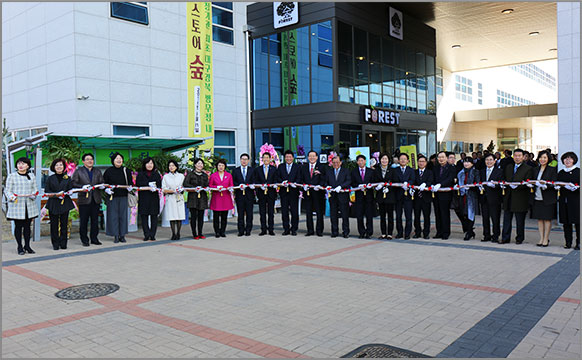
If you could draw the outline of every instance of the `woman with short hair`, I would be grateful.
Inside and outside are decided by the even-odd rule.
[[[231,194],[227,189],[223,191],[213,191],[210,204],[210,208],[213,212],[213,223],[216,238],[221,237],[226,237],[225,232],[227,220],[227,215],[228,211],[234,208],[233,202]],[[215,188],[222,186],[223,188],[232,187],[233,183],[232,175],[226,171],[227,162],[223,159],[219,159],[216,164],[217,171],[210,175],[209,186]]]
[[[559,203],[559,222],[563,224],[565,241],[564,248],[569,249],[572,247],[572,241],[573,239],[572,232],[574,224],[576,235],[576,244],[574,250],[580,250],[580,188],[575,189],[568,186],[560,192]],[[561,160],[565,168],[560,171],[557,176],[557,181],[580,185],[580,168],[576,166],[578,159],[577,155],[573,152],[566,152],[561,156]]]
[[[153,240],[154,242],[156,233],[158,220],[158,216],[160,212],[160,197],[158,191],[162,186],[162,179],[160,174],[156,167],[154,160],[148,156],[142,160],[142,167],[136,178],[136,186],[141,187],[149,188],[149,190],[143,189],[139,192],[138,199],[138,212],[141,218],[142,227],[144,236],[143,241]]]
[[[106,222],[106,234],[114,237],[114,243],[126,242],[125,236],[128,232],[128,188],[118,188],[112,189],[108,188],[104,191],[109,195],[106,198],[107,211]],[[132,176],[130,170],[123,166],[124,158],[121,153],[116,152],[110,156],[112,166],[107,169],[103,175],[105,183],[111,185],[132,185]]]
[[[461,219],[463,231],[465,235],[463,240],[467,241],[475,237],[474,227],[475,215],[478,210],[478,187],[462,188],[459,191],[460,195],[459,202],[459,212],[457,213]],[[466,157],[463,161],[463,168],[457,175],[459,186],[472,184],[481,182],[480,181],[479,171],[474,167],[474,163],[472,157]]]
[[[539,152],[537,159],[539,165],[533,169],[533,176],[532,180],[538,180],[542,186],[536,186],[530,199],[531,209],[531,218],[538,220],[538,228],[540,236],[540,241],[535,245],[546,247],[549,245],[549,236],[551,228],[551,221],[556,218],[557,192],[553,186],[546,186],[547,182],[554,182],[557,178],[557,174],[556,167],[549,166],[552,156],[548,151],[544,150]]]
[[[69,211],[75,207],[69,195],[59,196],[58,193],[70,190],[73,186],[72,181],[65,171],[66,163],[65,159],[54,159],[49,169],[55,174],[48,177],[45,188],[45,192],[49,198],[46,205],[48,211],[50,222],[51,241],[54,250],[67,249],[68,225]]]
[[[169,219],[172,232],[171,240],[179,240],[182,222],[185,218],[185,209],[182,188],[185,176],[179,172],[179,164],[174,160],[170,160],[168,163],[168,173],[165,174],[162,179],[162,187],[166,200],[163,211],[168,221]]]
[[[26,253],[33,254],[36,252],[30,247],[31,229],[31,221],[39,215],[39,210],[36,202],[37,186],[35,176],[29,171],[31,166],[31,161],[25,157],[20,157],[15,163],[17,171],[9,174],[6,181],[5,194],[9,200],[8,204],[7,219],[13,221],[15,226],[14,235],[18,245],[17,250],[19,255],[23,255]],[[24,247],[21,243],[24,236]]]
[[[189,192],[188,195],[187,205],[190,212],[190,222],[193,239],[197,240],[206,238],[202,233],[204,217],[204,213],[208,206],[208,195],[206,191],[203,190],[199,192]],[[194,159],[194,170],[188,173],[184,181],[184,187],[193,188],[200,186],[201,187],[208,187],[209,183],[209,176],[204,171],[204,160],[200,158]]]

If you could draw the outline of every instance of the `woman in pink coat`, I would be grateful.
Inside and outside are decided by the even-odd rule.
[[[227,215],[228,211],[234,208],[231,193],[228,191],[212,191],[212,195],[210,204],[210,208],[213,212],[213,225],[216,238],[221,237],[226,237],[225,232],[227,220]],[[217,171],[211,175],[209,181],[209,187],[217,188],[217,187],[221,186],[225,188],[233,186],[233,182],[232,175],[225,171],[227,165],[225,160],[221,159],[216,163]]]

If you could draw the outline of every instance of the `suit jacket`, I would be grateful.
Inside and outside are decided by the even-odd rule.
[[[528,210],[529,204],[530,189],[526,186],[518,186],[515,190],[508,186],[505,190],[504,205],[504,210],[514,212],[525,212]],[[504,170],[504,175],[505,181],[514,182],[529,180],[533,179],[533,169],[529,166],[527,164],[521,163],[515,174],[513,173],[514,169],[514,165],[507,165]]]
[[[499,186],[492,188],[488,186],[484,186],[484,192],[482,196],[482,200],[491,205],[501,204],[502,200],[502,192]],[[492,171],[489,178],[490,181],[502,181],[504,178],[503,171],[498,167],[494,165],[492,168]],[[487,168],[480,170],[480,182],[487,182]]]
[[[242,167],[240,166],[235,168],[232,174],[233,178],[233,185],[238,186],[242,184],[249,184],[253,183],[255,168],[247,165],[246,174],[246,179],[242,173]],[[244,192],[245,194],[243,198],[243,190],[235,190],[235,196],[237,200],[243,199],[253,201],[254,201],[255,191],[247,187]]]
[[[388,187],[388,191],[385,198],[383,190],[376,191],[376,199],[377,203],[382,204],[380,203],[387,204],[394,204],[395,202],[394,192],[395,188],[391,187]],[[385,176],[382,176],[382,170],[380,165],[374,171],[375,174],[373,182],[383,182],[388,183],[392,182],[392,178],[394,170],[395,169],[388,166],[386,171]]]
[[[505,168],[509,165],[513,166],[514,165],[514,161],[512,157],[505,157],[500,160],[499,166],[504,173],[505,175]]]
[[[424,183],[428,187],[434,184],[434,176],[432,171],[425,168],[422,177],[420,175],[420,171],[418,168],[415,172],[415,180],[413,184],[418,186]],[[429,191],[423,191],[421,196],[417,193],[414,200],[421,199],[426,202],[430,202],[432,197]]]
[[[570,191],[566,189],[562,189],[559,199],[559,218],[560,223],[565,224],[579,223],[580,219],[580,188],[574,191]],[[565,169],[560,170],[557,177],[557,181],[571,182],[575,184],[580,184],[580,168],[575,168],[567,172]]]
[[[47,202],[46,207],[50,215],[54,215],[68,213],[74,206],[71,198],[68,195],[63,198],[55,197],[49,197]],[[45,193],[57,193],[61,191],[67,191],[73,188],[71,178],[65,174],[60,180],[55,173],[54,175],[49,176],[46,182],[45,187]]]
[[[351,175],[351,187],[357,187],[361,184],[366,184],[374,182],[374,172],[370,167],[365,167],[364,180],[362,180],[359,166],[358,168],[352,170]],[[367,188],[365,198],[364,197],[364,191],[355,191],[355,197],[356,201],[360,201],[364,200],[367,202],[372,202],[374,199],[374,192],[373,188],[368,190]]]
[[[415,170],[408,166],[407,165],[403,174],[400,166],[393,169],[392,182],[398,183],[402,183],[407,182],[410,184],[414,184],[416,177]],[[401,188],[397,187],[393,190],[395,194],[395,202],[402,201],[403,199],[407,199],[411,200],[411,195],[409,191],[405,197],[405,190]]]
[[[441,166],[440,164],[435,167],[433,172],[434,178],[434,184],[439,184],[443,187],[450,187],[454,186],[456,177],[456,168],[447,163],[445,166],[441,175]],[[451,200],[453,195],[453,191],[446,192],[437,192],[436,194],[438,198],[445,200]]]
[[[273,184],[279,181],[277,173],[277,168],[270,164],[266,180],[264,174],[264,169],[263,164],[253,170],[253,183],[258,184]],[[277,192],[275,188],[269,187],[267,194],[268,198],[274,201],[277,196]],[[258,198],[263,200],[264,196],[264,190],[256,188]]]
[[[348,169],[341,167],[339,171],[337,179],[335,177],[335,169],[331,168],[330,170],[326,172],[326,186],[330,186],[333,188],[340,186],[342,189],[351,187],[351,177]],[[345,203],[349,202],[349,193],[347,192],[340,193],[330,192],[330,200],[334,197],[338,198],[340,202]]]
[[[306,184],[315,185],[319,185],[323,186],[325,184],[325,180],[326,172],[330,169],[326,166],[325,166],[318,161],[315,165],[314,170],[313,176],[310,175],[310,164],[308,163],[302,165],[300,169],[300,177],[299,182]],[[320,173],[315,173],[318,171]]]
[[[93,185],[100,184],[104,183],[104,179],[102,174],[100,170],[94,167],[92,171],[93,175],[92,180],[90,180],[87,168],[83,166],[81,166],[76,168],[76,169],[72,176],[72,182],[74,188],[79,188],[85,185]],[[95,203],[100,204],[102,200],[102,190],[96,189],[89,192],[89,197],[84,193],[79,193],[78,195],[77,204],[82,205],[90,204],[92,195]]]
[[[541,190],[543,199],[542,201],[544,205],[553,205],[557,203],[557,190],[552,186],[548,186],[546,190]],[[545,170],[542,174],[541,180],[550,181],[556,181],[558,172],[555,167],[546,166]],[[529,180],[537,180],[540,170],[540,166],[533,168],[533,177]],[[534,193],[531,193],[530,189],[530,201],[532,205],[535,199],[535,195],[536,187],[534,187]]]
[[[285,162],[280,164],[277,170],[277,175],[279,183],[286,180],[291,183],[294,182],[300,183],[301,177],[300,171],[301,165],[295,162],[291,164],[291,168],[289,173],[287,173],[287,165]],[[286,188],[282,186],[279,192],[280,196],[285,197],[288,195],[293,196],[298,196],[299,188],[294,188],[290,186]]]

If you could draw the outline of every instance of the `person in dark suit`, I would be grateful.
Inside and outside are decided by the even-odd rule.
[[[444,240],[448,239],[450,235],[450,209],[453,193],[453,191],[448,191],[446,192],[436,192],[435,200],[433,202],[435,208],[435,212],[437,233],[433,238],[440,238]],[[452,187],[456,178],[455,168],[447,162],[447,155],[445,151],[440,151],[437,155],[438,166],[436,168],[434,172],[434,181],[437,189],[439,188]]]
[[[412,224],[413,220],[412,217],[413,207],[412,196],[410,192],[402,188],[394,187],[396,208],[396,219],[395,217],[397,233],[395,239],[403,238],[402,214],[404,211],[405,219],[404,238],[409,240],[412,229]],[[399,156],[399,167],[394,169],[392,181],[396,183],[404,183],[413,184],[416,178],[414,169],[408,166],[409,160],[409,156],[405,153],[401,153]]]
[[[98,240],[99,228],[98,223],[100,207],[102,200],[102,191],[98,189],[89,190],[92,186],[104,183],[103,175],[100,170],[94,167],[94,155],[87,153],[82,156],[83,166],[77,167],[72,176],[73,188],[85,188],[84,192],[78,194],[77,201],[79,209],[79,235],[83,246],[90,246],[89,243],[96,245],[103,244]],[[86,235],[89,221],[91,222],[90,233],[90,238]]]
[[[68,222],[70,210],[74,208],[73,202],[68,194],[61,198],[56,194],[60,192],[66,192],[72,189],[72,182],[65,170],[66,160],[58,158],[53,160],[50,169],[54,174],[48,177],[45,188],[45,192],[50,195],[45,206],[49,212],[51,241],[54,250],[67,249],[68,235]]]
[[[512,151],[508,149],[507,149],[505,150],[504,151],[504,158],[502,158],[499,162],[499,166],[505,175],[505,168],[510,165],[514,166],[514,161],[512,157]]]
[[[564,248],[569,249],[572,247],[573,235],[573,225],[575,228],[576,236],[576,240],[575,250],[580,250],[580,188],[575,188],[568,185],[561,193],[559,197],[559,222],[563,224],[565,241]],[[561,160],[565,168],[559,171],[557,181],[567,182],[573,184],[580,184],[580,168],[574,165],[579,161],[577,155],[573,152],[566,152],[561,156]]]
[[[277,195],[276,188],[269,187],[264,189],[257,189],[257,194],[259,206],[261,229],[259,236],[262,236],[266,234],[268,229],[269,235],[274,236],[274,205]],[[260,184],[273,184],[278,182],[277,173],[277,168],[269,163],[271,163],[271,155],[265,151],[262,156],[263,165],[257,168],[253,172],[254,178],[253,183]],[[267,221],[267,215],[268,217],[268,224]]]
[[[416,191],[414,202],[414,230],[415,234],[412,238],[420,238],[422,232],[423,239],[429,239],[430,227],[431,199],[430,193],[425,191]],[[420,169],[416,170],[414,185],[429,188],[434,182],[434,176],[431,170],[426,169],[428,162],[426,157],[422,154],[418,156],[417,164]],[[421,213],[424,219],[424,228],[421,227],[421,219],[420,221]]]
[[[143,241],[154,241],[157,229],[158,219],[160,212],[160,195],[157,190],[162,188],[162,177],[157,169],[153,158],[148,156],[142,160],[142,170],[137,174],[136,181],[136,186],[141,187],[147,187],[151,189],[148,191],[140,191],[138,198],[138,214],[140,215],[144,237]],[[191,196],[189,192],[188,197]]]
[[[358,227],[359,237],[360,239],[364,238],[369,239],[373,234],[373,217],[375,204],[374,203],[374,193],[373,189],[365,190],[355,191],[355,209]],[[352,187],[362,187],[362,186],[373,182],[374,176],[374,171],[370,168],[366,166],[366,157],[360,154],[356,157],[356,161],[359,167],[351,171],[351,183]],[[364,216],[365,218],[365,225],[364,222]]]
[[[516,219],[516,244],[520,244],[524,241],[525,235],[525,218],[529,205],[529,197],[530,191],[527,186],[515,186],[515,188],[510,187],[505,190],[504,203],[503,207],[504,211],[503,227],[502,238],[499,244],[509,243],[512,230],[512,221],[514,214]],[[523,163],[523,150],[519,149],[513,150],[513,157],[514,165],[507,165],[504,170],[504,179],[508,182],[518,182],[528,180],[533,178],[533,169],[527,165]]]
[[[479,196],[481,208],[483,228],[483,237],[481,241],[488,241],[497,242],[501,233],[500,226],[501,202],[502,204],[501,188],[494,184],[484,186],[483,194]],[[495,166],[496,162],[494,154],[489,154],[484,159],[486,167],[480,171],[480,178],[482,182],[495,181],[503,181],[503,173],[499,167]],[[492,226],[492,233],[491,230],[491,224]]]
[[[284,231],[281,235],[285,236],[290,234],[296,237],[298,228],[299,218],[298,202],[299,198],[299,189],[295,186],[289,185],[285,187],[281,187],[279,193],[281,201],[281,212]],[[277,170],[277,175],[278,181],[285,183],[287,182],[292,183],[300,182],[300,171],[301,165],[294,162],[294,153],[290,150],[286,150],[284,154],[284,163],[280,164]],[[291,224],[289,221],[289,214],[291,214]]]
[[[237,208],[238,218],[237,220],[238,236],[250,236],[253,225],[253,209],[255,198],[255,193],[254,189],[248,187],[242,190],[240,189],[235,190],[235,200]],[[247,185],[251,184],[254,177],[254,169],[249,164],[250,156],[246,153],[240,154],[240,160],[241,166],[235,168],[233,172],[233,185],[236,187],[242,184]]]
[[[342,234],[344,238],[348,238],[350,230],[349,227],[349,192],[338,192],[339,189],[343,189],[350,188],[351,180],[349,170],[341,167],[342,162],[338,155],[332,158],[332,166],[333,168],[326,172],[326,186],[330,186],[332,189],[329,193],[330,214],[331,222],[331,237],[334,238],[339,235],[339,222],[338,218],[341,213],[342,219]]]
[[[462,152],[460,154],[461,159],[457,161],[455,166],[456,170],[457,173],[464,169],[463,163],[466,157],[466,153]]]
[[[540,165],[533,169],[533,178],[530,180],[538,180],[543,186],[532,188],[533,193],[530,193],[530,204],[532,205],[530,214],[532,219],[538,219],[538,227],[540,235],[540,242],[536,245],[546,247],[549,245],[549,237],[552,220],[557,219],[557,190],[552,186],[549,187],[545,184],[549,181],[556,181],[557,177],[557,168],[549,166],[551,154],[545,150],[539,152],[537,160]]]
[[[394,227],[394,207],[395,203],[394,192],[392,188],[387,186],[376,187],[376,201],[378,204],[379,209],[381,234],[379,239],[392,239],[392,234]],[[379,158],[380,162],[375,171],[375,176],[373,182],[377,182],[388,183],[392,182],[392,174],[395,169],[390,167],[390,158],[388,154],[381,154]],[[388,227],[386,223],[386,217],[388,221]]]
[[[320,237],[323,236],[325,208],[325,194],[323,190],[315,190],[312,188],[304,192],[304,198],[303,202],[305,206],[306,216],[307,236],[311,236],[315,234]],[[318,162],[318,153],[312,150],[308,154],[308,163],[303,165],[301,168],[301,183],[311,185],[316,185],[323,186],[325,183],[325,179],[326,173],[325,166]],[[314,231],[313,212],[315,211],[316,215],[316,220],[315,233]]]

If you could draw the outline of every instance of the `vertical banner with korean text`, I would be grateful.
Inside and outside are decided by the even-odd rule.
[[[282,106],[293,106],[298,104],[298,89],[297,56],[297,29],[286,31],[281,34],[281,63],[282,97]],[[293,151],[297,151],[298,140],[296,127],[292,127],[284,129],[284,135],[285,147],[290,145],[289,149]]]
[[[199,148],[201,150],[212,150],[214,143],[213,88],[212,63],[212,9],[211,2],[187,2],[187,50],[188,72],[187,85],[188,107],[188,136],[196,138],[212,137],[204,142]]]

